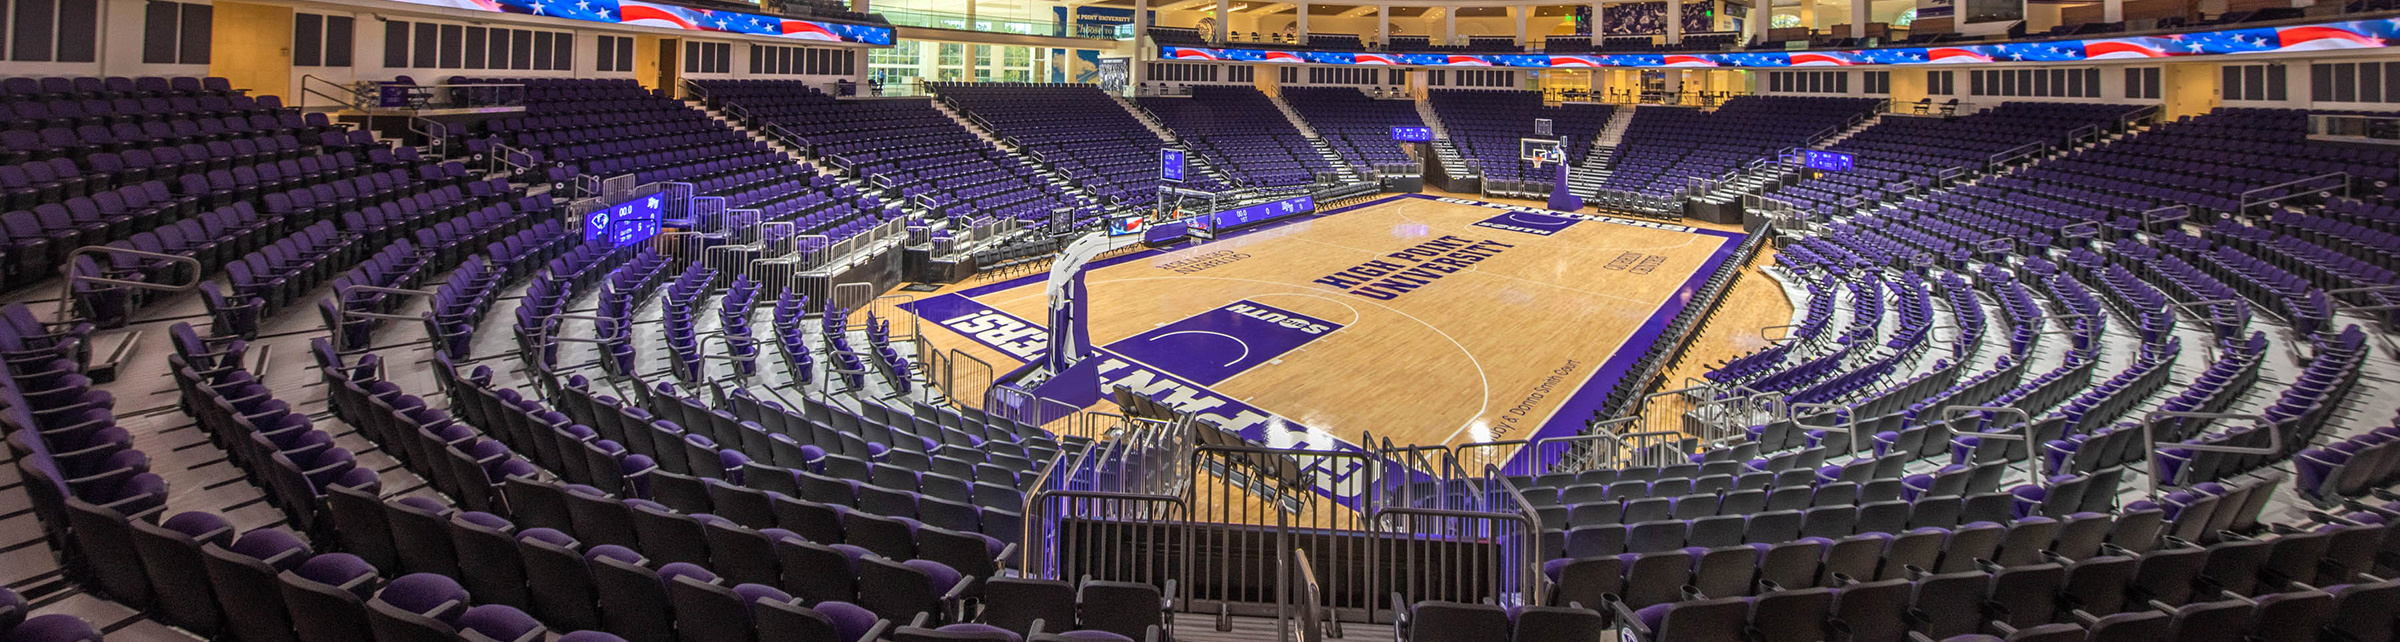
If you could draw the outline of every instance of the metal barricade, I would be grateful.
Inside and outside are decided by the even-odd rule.
[[[1656,467],[1689,462],[1689,457],[1694,451],[1694,440],[1682,430],[1655,430],[1618,435],[1624,451],[1621,467]]]
[[[955,407],[963,405],[963,400],[974,399],[985,399],[989,391],[997,388],[994,384],[996,372],[991,364],[969,353],[953,347],[943,361],[942,378],[942,390]]]
[[[1412,601],[1443,600],[1473,603],[1488,600],[1504,605],[1537,605],[1541,597],[1539,589],[1539,528],[1528,507],[1524,513],[1399,507],[1378,510],[1370,519],[1378,548],[1387,555],[1385,560],[1392,568],[1408,570],[1394,575],[1388,592]]]
[[[888,339],[894,341],[913,339],[919,337],[919,318],[914,314],[908,312],[904,307],[913,303],[917,298],[911,294],[888,294],[872,298],[868,309],[876,318],[884,320],[898,320]]]
[[[1041,489],[1028,496],[1025,512],[1027,531],[1023,538],[1021,569],[1040,577],[1147,583],[1161,588],[1164,595],[1181,603],[1180,594],[1189,590],[1196,552],[1189,542],[1190,506],[1180,497],[1104,491]]]
[[[1643,421],[1640,417],[1627,416],[1596,423],[1585,434],[1538,438],[1516,451],[1503,462],[1493,463],[1488,455],[1473,456],[1491,446],[1524,443],[1520,441],[1496,442],[1489,444],[1462,444],[1456,448],[1461,466],[1499,465],[1498,474],[1506,476],[1530,476],[1557,473],[1619,468],[1623,466],[1627,453],[1623,434],[1640,434]]]

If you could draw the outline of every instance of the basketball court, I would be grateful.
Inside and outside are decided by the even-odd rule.
[[[1734,252],[1741,233],[1410,193],[1226,234],[1209,242],[1138,251],[1096,261],[1086,275],[1091,376],[1080,380],[1064,375],[1029,390],[1058,408],[1110,405],[1087,382],[1145,392],[1268,446],[1336,448],[1369,432],[1404,444],[1451,444],[1574,434],[1694,291]],[[900,307],[922,315],[920,331],[945,353],[956,348],[1003,375],[1044,351],[1045,274],[999,282],[954,285]]]

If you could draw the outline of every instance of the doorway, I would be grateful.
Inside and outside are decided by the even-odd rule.
[[[680,39],[670,38],[659,38],[658,43],[657,88],[670,96],[680,96],[679,80],[681,44]]]

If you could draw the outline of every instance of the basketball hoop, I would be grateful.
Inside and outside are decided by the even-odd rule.
[[[1536,151],[1529,159],[1532,169],[1539,171],[1548,165],[1564,163],[1564,153],[1562,149],[1555,147],[1550,147]]]

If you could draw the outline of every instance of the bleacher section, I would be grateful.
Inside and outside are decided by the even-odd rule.
[[[1549,181],[1555,179],[1546,172],[1537,175],[1521,157],[1520,139],[1534,136],[1535,118],[1552,119],[1554,135],[1568,139],[1568,164],[1579,164],[1616,107],[1611,105],[1572,103],[1552,107],[1544,105],[1540,93],[1531,91],[1433,89],[1427,98],[1463,158],[1478,162],[1486,179]]]
[[[1711,112],[1679,107],[1642,107],[1634,114],[1617,149],[1615,169],[1601,189],[1663,198],[1684,189],[1690,177],[1714,178],[1785,149],[1805,146],[1870,114],[1881,101],[1869,98],[1828,98],[1769,96],[1737,96]]]
[[[1412,161],[1399,144],[1391,140],[1391,129],[1395,127],[1425,127],[1411,100],[1375,100],[1355,88],[1288,86],[1281,89],[1281,98],[1310,125],[1333,150],[1352,168],[1369,167],[1381,163],[1406,163]]]
[[[1975,114],[1954,118],[1885,116],[1880,122],[1825,149],[1853,155],[1853,171],[1827,172],[1774,190],[1777,197],[1808,211],[1829,211],[1846,200],[1863,198],[1870,202],[1932,185],[1938,179],[1983,173],[2005,162],[2023,161],[2030,155],[2069,145],[2073,136],[2089,137],[2115,130],[2138,108],[2124,105],[2012,102]]]
[[[928,83],[928,87],[952,107],[981,119],[995,133],[1033,152],[1040,163],[1094,193],[1129,206],[1139,206],[1156,201],[1159,178],[1159,151],[1165,145],[1125,108],[1093,85],[1058,85],[1015,83]],[[1215,191],[1226,188],[1195,172],[1186,179],[1186,187]]]
[[[690,182],[699,196],[724,196],[727,209],[756,209],[764,221],[791,221],[798,235],[824,235],[823,244],[838,243],[902,216],[900,205],[835,180],[685,103],[660,96],[629,80],[518,79],[527,86],[526,115],[486,122],[487,131],[518,149],[526,150],[555,183],[631,174],[637,183]]]
[[[772,123],[799,137],[812,155],[833,160],[873,184],[897,190],[902,198],[929,203],[932,212],[965,216],[989,215],[1046,221],[1053,211],[1084,209],[1080,198],[1046,181],[1046,176],[1034,166],[986,143],[921,99],[837,100],[799,81],[752,80],[748,81],[696,81],[712,104],[737,106],[755,128]]]
[[[1285,187],[1317,183],[1318,177],[1335,171],[1265,95],[1250,87],[1196,86],[1188,98],[1144,97],[1137,104],[1153,114],[1183,142],[1240,185],[1252,187]]]

